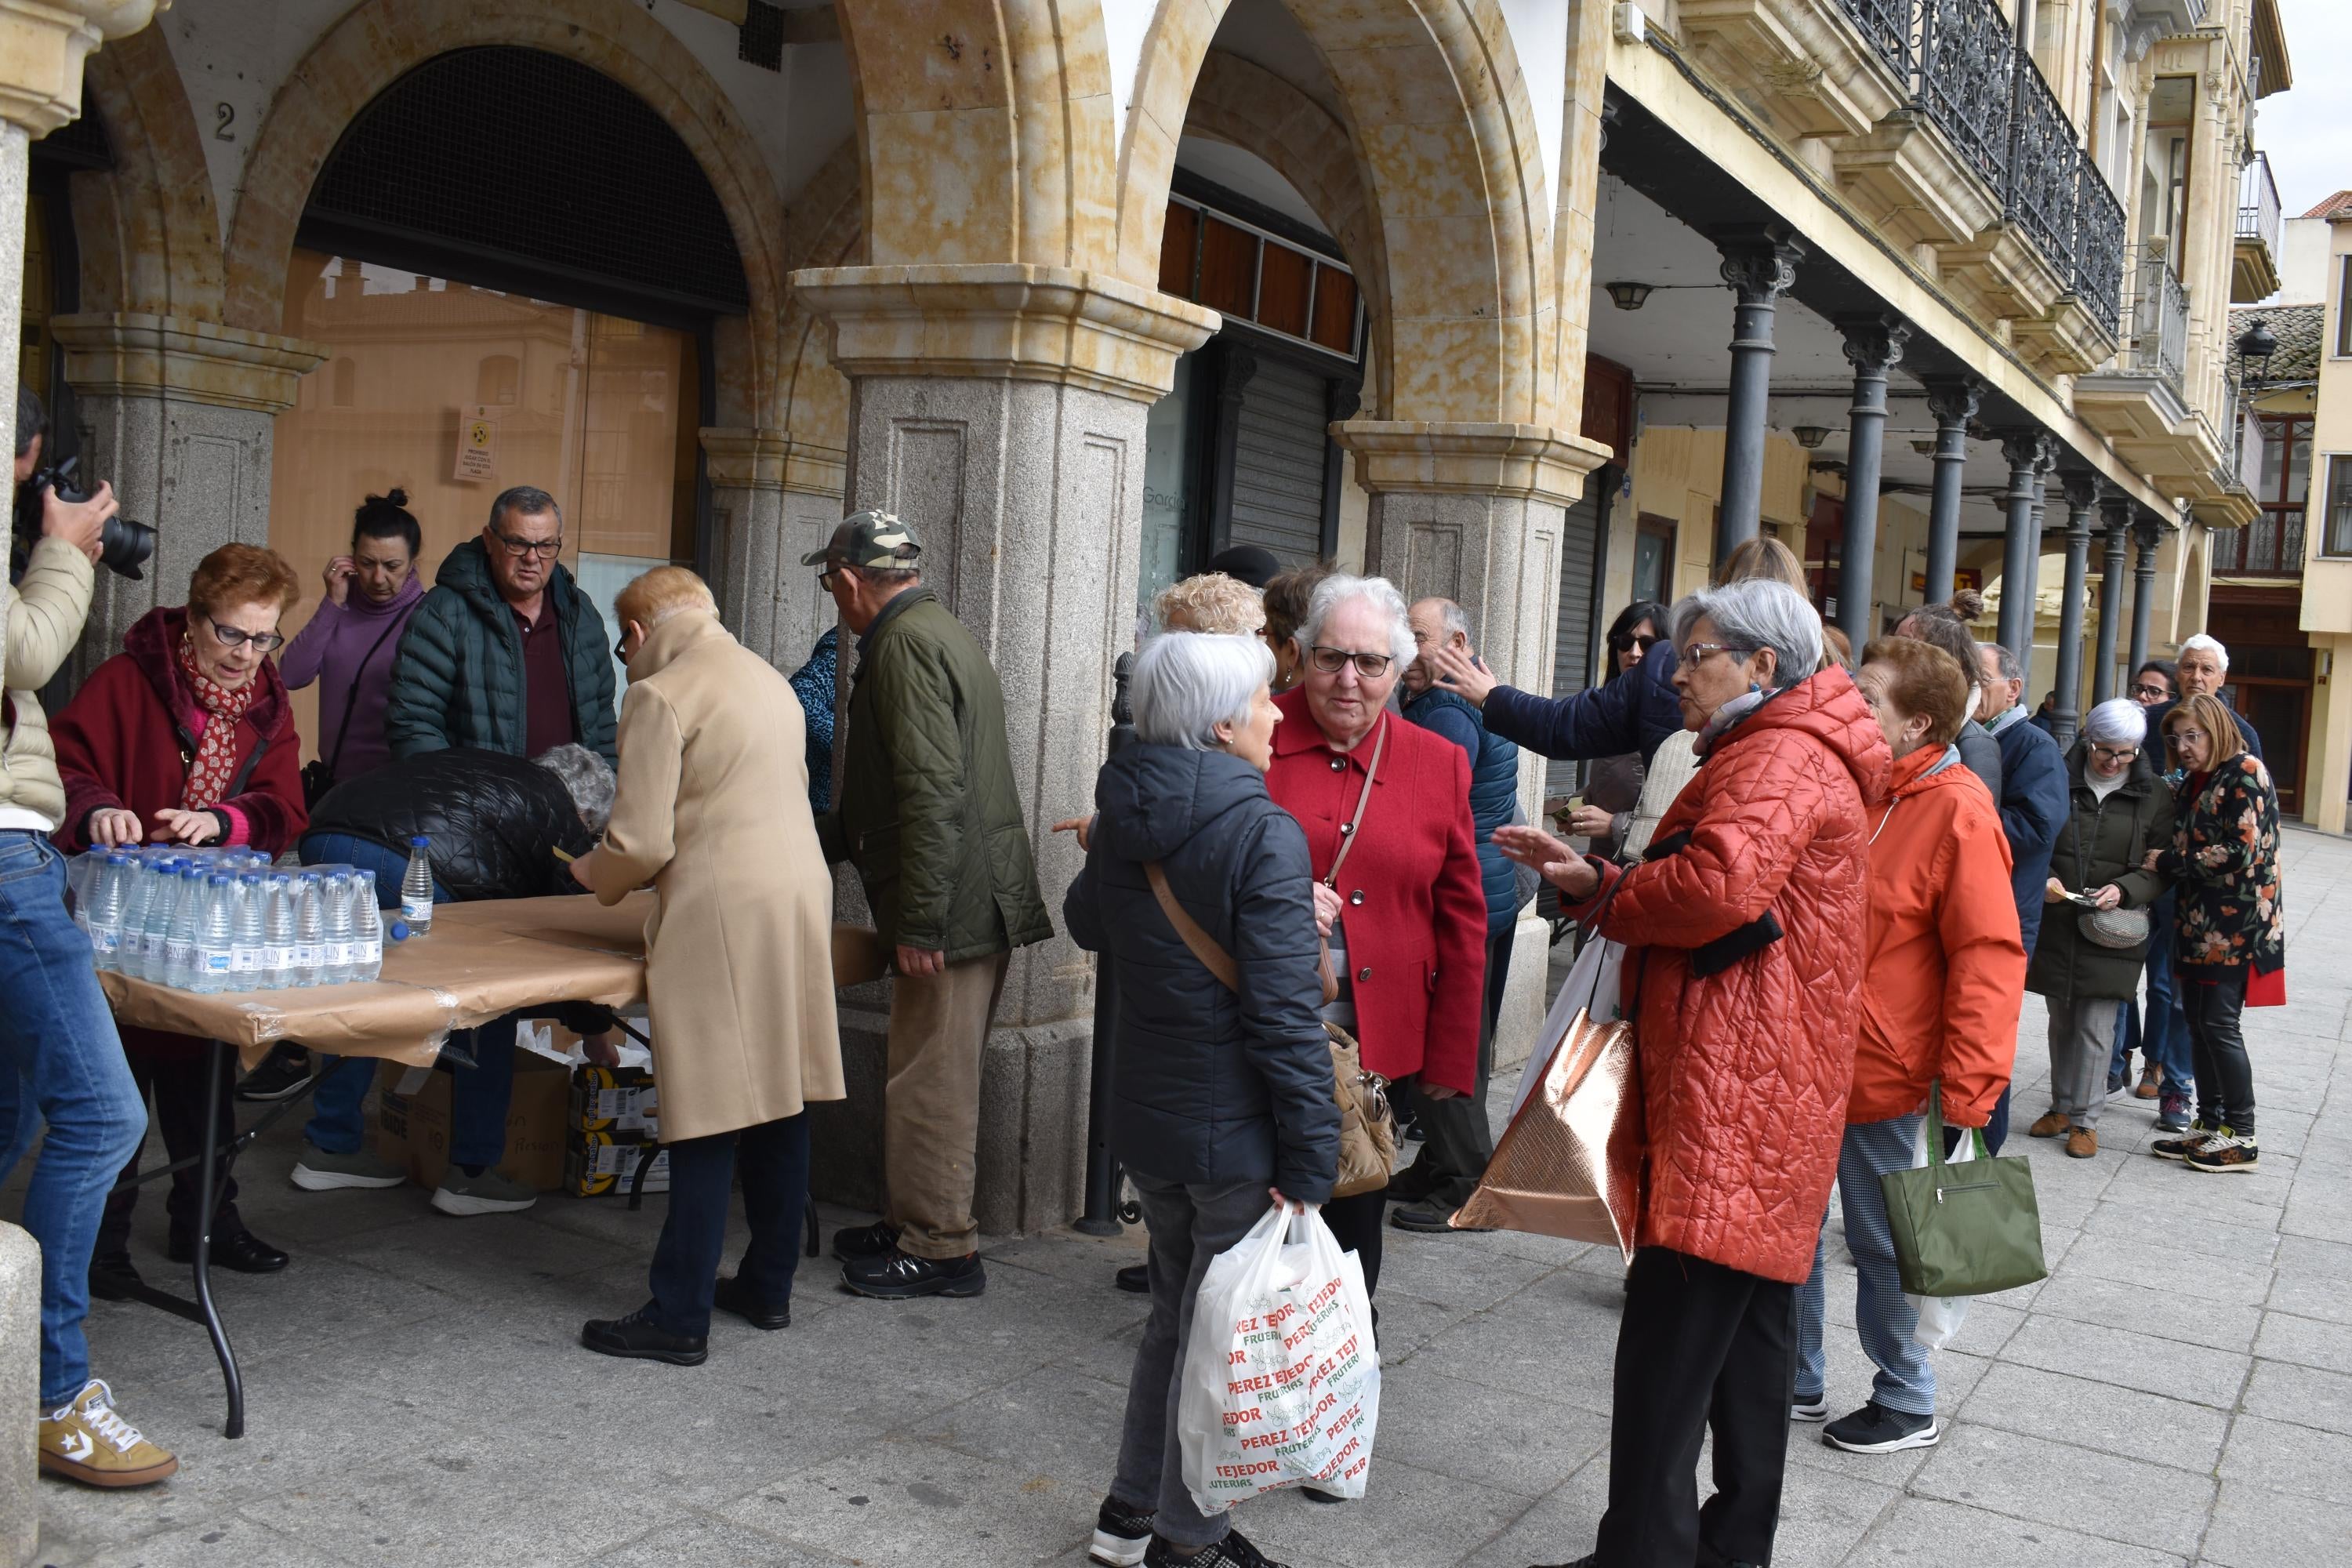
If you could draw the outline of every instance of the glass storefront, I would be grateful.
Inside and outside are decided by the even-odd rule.
[[[1150,406],[1147,418],[1147,439],[1139,582],[1138,643],[1152,632],[1151,605],[1156,595],[1181,577],[1191,470],[1191,386],[1194,356],[1189,353],[1177,360],[1171,391]]]

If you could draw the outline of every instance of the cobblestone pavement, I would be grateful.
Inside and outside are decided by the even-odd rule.
[[[90,1324],[99,1366],[132,1417],[183,1456],[182,1475],[157,1489],[111,1496],[43,1483],[45,1563],[488,1564],[491,1563],[1078,1564],[1108,1472],[1142,1304],[1109,1283],[1138,1245],[1062,1234],[992,1244],[982,1299],[889,1305],[845,1297],[824,1264],[803,1268],[791,1331],[767,1335],[725,1319],[700,1369],[613,1362],[576,1347],[579,1321],[635,1307],[660,1209],[550,1197],[530,1215],[457,1221],[430,1213],[420,1191],[303,1194],[286,1184],[291,1131],[282,1129],[245,1160],[246,1209],[257,1229],[298,1255],[281,1277],[219,1282],[247,1376],[250,1435],[223,1441],[219,1384],[199,1330],[142,1308],[100,1304]],[[2249,1016],[2263,1131],[2262,1173],[2226,1182],[2147,1157],[2153,1104],[2124,1097],[2107,1108],[2105,1152],[2087,1163],[2031,1140],[2052,1278],[1978,1305],[1938,1365],[1948,1431],[1939,1447],[1874,1458],[1825,1449],[1812,1426],[1792,1432],[1780,1563],[1966,1563],[1970,1568],[2186,1563],[2271,1568],[2339,1559],[2352,1534],[2352,845],[2294,829],[2286,837],[2291,1005]],[[1587,1552],[1606,1489],[1611,1359],[1621,1287],[1614,1256],[1527,1236],[1418,1237],[1392,1232],[1381,1294],[1388,1373],[1371,1496],[1342,1509],[1277,1496],[1245,1508],[1244,1525],[1267,1550],[1300,1566],[1555,1563]],[[1870,1371],[1852,1333],[1850,1268],[1831,1281],[1832,1405],[1859,1405]],[[2031,997],[2020,1050],[2018,1124],[2044,1109],[2041,1010]],[[160,1203],[141,1212],[141,1265],[163,1279]]]

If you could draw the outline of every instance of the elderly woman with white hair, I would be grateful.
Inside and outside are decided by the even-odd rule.
[[[1461,746],[1389,710],[1390,697],[1418,652],[1404,599],[1386,579],[1334,574],[1317,585],[1297,635],[1303,674],[1298,686],[1275,699],[1285,721],[1276,732],[1266,787],[1304,826],[1312,858],[1318,917],[1328,941],[1340,993],[1325,1015],[1360,1039],[1364,1068],[1392,1081],[1412,1079],[1421,1094],[1437,1100],[1475,1091],[1485,984],[1486,914],[1470,796],[1470,763]],[[1341,1245],[1359,1253],[1369,1289],[1378,1287],[1385,1195],[1377,1191],[1332,1202],[1323,1214]]]
[[[1094,1561],[1125,1565],[1143,1562],[1156,1532],[1167,1561],[1265,1562],[1245,1541],[1229,1539],[1229,1515],[1202,1515],[1181,1480],[1176,1415],[1192,1305],[1209,1262],[1241,1238],[1276,1203],[1325,1203],[1334,1178],[1339,1132],[1321,1003],[1307,837],[1265,789],[1280,716],[1267,689],[1274,659],[1256,637],[1182,633],[1154,638],[1138,656],[1131,679],[1137,740],[1102,766],[1085,867],[1065,897],[1065,925],[1079,946],[1101,954],[1117,980],[1111,1144],[1138,1195],[1150,1235],[1150,1313],[1135,1359],[1115,1480],[1097,1517]],[[1201,933],[1230,957],[1232,981],[1213,974],[1161,909],[1155,875]]]
[[[2165,879],[2142,867],[2147,853],[2171,844],[2175,806],[2158,763],[2148,758],[2147,712],[2132,700],[2119,697],[2094,707],[2066,760],[2070,815],[2056,837],[2044,893],[2047,910],[2028,973],[2027,989],[2046,997],[2052,1106],[2029,1130],[2032,1137],[2064,1138],[2066,1152],[2076,1159],[2094,1157],[2121,1002],[2136,994],[2151,933],[2149,909],[2166,889]],[[2066,900],[2088,898],[2092,907],[2067,908]]]

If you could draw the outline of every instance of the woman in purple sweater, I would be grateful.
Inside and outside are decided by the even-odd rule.
[[[405,509],[405,493],[396,488],[384,497],[370,496],[356,513],[351,554],[335,557],[325,568],[326,600],[281,655],[279,674],[289,689],[320,681],[317,735],[328,786],[390,762],[383,728],[391,672],[401,633],[425,589],[413,569],[422,543],[419,523]]]

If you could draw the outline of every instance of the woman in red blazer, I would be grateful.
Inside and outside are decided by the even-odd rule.
[[[1423,1094],[1441,1099],[1473,1091],[1484,991],[1486,915],[1469,802],[1469,764],[1461,747],[1391,712],[1386,706],[1402,670],[1417,653],[1402,595],[1386,579],[1335,575],[1318,585],[1297,638],[1302,656],[1300,684],[1281,696],[1267,789],[1306,830],[1315,876],[1318,924],[1325,926],[1341,981],[1341,996],[1325,1014],[1360,1039],[1365,1068],[1394,1080],[1413,1079]],[[1342,1246],[1359,1252],[1368,1288],[1377,1287],[1385,1196],[1377,1192],[1330,1202],[1322,1213]]]
[[[207,554],[192,577],[187,607],[152,610],[129,628],[122,652],[98,667],[52,726],[68,805],[58,839],[68,850],[142,843],[248,845],[276,856],[293,844],[308,820],[299,784],[299,745],[286,689],[267,653],[283,644],[278,623],[299,592],[289,563],[272,551],[234,542]],[[124,1027],[123,1045],[142,1096],[152,1094],[155,1121],[173,1162],[200,1155],[205,1116],[215,1118],[225,1145],[236,1125],[227,1084],[210,1085],[208,1056],[189,1037]],[[137,1279],[128,1249],[134,1186],[110,1195],[91,1265],[91,1294],[119,1300]],[[211,1261],[242,1272],[267,1273],[284,1268],[289,1256],[244,1229],[230,1184],[214,1225]],[[174,1173],[167,1201],[172,1260],[192,1259],[203,1185],[192,1166]],[[135,1153],[124,1176],[139,1171]]]

